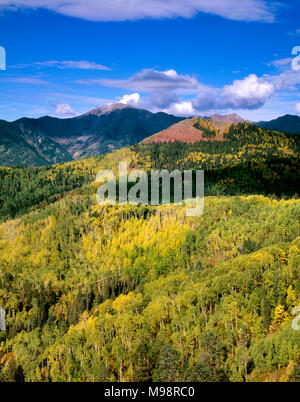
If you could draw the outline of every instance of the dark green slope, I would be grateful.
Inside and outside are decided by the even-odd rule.
[[[12,123],[3,121],[0,127],[0,141],[1,147],[0,166],[36,166],[65,162],[75,159],[103,154],[122,147],[136,144],[145,138],[170,126],[182,120],[182,118],[162,113],[152,113],[148,111],[134,108],[127,105],[117,104],[100,109],[96,109],[86,114],[74,118],[62,119],[46,116],[38,119],[22,118]]]
[[[300,134],[300,117],[295,115],[286,115],[273,120],[267,122],[265,121],[258,122],[257,125],[263,128],[274,130],[287,133],[291,133]]]
[[[0,166],[10,166],[19,165],[21,166],[27,164],[32,165],[47,164],[46,160],[37,153],[36,150],[25,141],[19,128],[10,123],[4,121],[0,121]]]
[[[163,113],[159,113],[155,114],[148,111],[134,108],[126,106],[122,107],[115,105],[115,107],[108,110],[104,109],[96,109],[86,114],[74,118],[64,119],[54,118],[47,116],[37,119],[32,119],[22,118],[14,123],[23,129],[25,133],[39,133],[51,138],[62,145],[74,158],[93,156],[99,154],[110,152],[111,150],[138,143],[146,137],[164,129],[175,123],[179,122],[182,118],[177,117]]]
[[[24,130],[22,126],[19,126],[14,123],[10,123],[5,121],[0,121],[0,166],[26,166],[30,165],[34,166],[41,165],[47,165],[55,163],[60,163],[72,160],[71,155],[56,142],[42,132],[31,130]]]
[[[163,113],[154,114],[148,111],[130,108],[117,110],[112,113],[108,113],[98,117],[97,126],[91,137],[86,141],[86,145],[83,149],[79,151],[81,157],[86,157],[108,152],[111,150],[133,145],[141,141],[148,136],[160,131],[182,120],[182,118],[177,117]],[[86,119],[91,119],[90,123],[92,127],[95,123],[90,116],[83,116],[80,122],[86,124]]]

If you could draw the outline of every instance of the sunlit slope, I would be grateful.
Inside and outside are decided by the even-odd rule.
[[[167,143],[176,141],[190,143],[196,143],[201,141],[205,142],[210,140],[215,141],[223,141],[223,135],[228,129],[232,123],[218,121],[214,121],[201,119],[187,119],[175,124],[168,128],[154,135],[143,140],[143,143],[147,144],[150,143]],[[207,136],[205,129],[210,129],[215,131],[215,136]],[[201,125],[197,127],[197,123]]]
[[[42,210],[33,212],[17,220],[6,222],[0,225],[0,303],[7,311],[7,332],[1,332],[0,379],[13,380],[21,377],[28,381],[249,381],[275,380],[290,381],[296,378],[299,370],[300,333],[291,328],[293,307],[300,304],[300,200],[278,201],[261,196],[206,198],[204,215],[200,217],[186,218],[184,207],[99,207],[90,195],[72,193]]]

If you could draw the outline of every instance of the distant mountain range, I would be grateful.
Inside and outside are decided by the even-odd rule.
[[[0,121],[0,166],[34,166],[65,162],[85,157],[107,153],[113,150],[138,143],[145,138],[170,126],[182,120],[182,118],[164,113],[154,113],[122,104],[116,104],[93,110],[76,118],[61,119],[47,116],[36,119],[22,118],[13,122]]]
[[[54,164],[106,153],[127,146],[133,145],[146,139],[146,142],[177,141],[190,142],[207,141],[199,130],[191,125],[191,120],[163,113],[154,113],[119,103],[92,110],[78,117],[63,119],[47,116],[36,119],[24,118],[11,122],[0,120],[0,166],[38,166]],[[260,122],[255,124],[263,128],[290,133],[300,133],[300,117],[287,115],[268,122]],[[230,125],[245,122],[243,118],[235,114],[223,115],[215,114],[203,119],[212,120],[222,130]]]
[[[288,114],[273,120],[269,121],[262,121],[256,124],[259,126],[263,128],[269,129],[286,133],[300,134],[300,117],[295,115],[290,115]]]

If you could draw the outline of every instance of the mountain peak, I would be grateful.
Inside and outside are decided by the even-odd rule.
[[[97,108],[93,109],[83,115],[91,115],[102,116],[102,115],[111,113],[118,110],[122,110],[128,108],[129,108],[133,109],[134,108],[130,105],[122,103],[118,103],[114,104],[108,104],[105,106],[101,108]]]
[[[226,115],[214,114],[209,117],[213,120],[225,122],[236,123],[241,123],[246,121],[241,117],[238,115],[234,113]]]

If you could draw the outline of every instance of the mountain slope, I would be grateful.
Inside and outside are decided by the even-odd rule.
[[[0,126],[0,138],[1,150],[0,165],[5,166],[17,165],[22,166],[32,165],[36,166],[69,161],[75,159],[97,155],[137,143],[149,136],[166,128],[175,123],[179,122],[182,118],[162,113],[152,113],[148,111],[121,104],[107,106],[101,109],[95,109],[83,115],[74,118],[62,119],[47,116],[37,119],[23,118],[11,123],[3,121]]]
[[[71,160],[73,158],[60,145],[50,138],[41,133],[23,130],[23,128],[16,125],[5,121],[0,121],[0,166],[29,165],[47,165],[51,163],[58,163]]]
[[[166,143],[178,141],[188,143],[194,143],[202,141],[204,142],[213,140],[214,141],[223,141],[223,136],[224,132],[228,130],[231,124],[231,123],[223,121],[217,121],[204,119],[202,118],[198,119],[192,118],[194,119],[187,119],[175,124],[164,130],[150,137],[143,140],[143,143]]]
[[[262,121],[257,123],[257,125],[263,128],[279,131],[287,133],[291,133],[300,134],[300,117],[295,115],[290,115],[286,115],[278,118],[274,120],[268,121]]]

